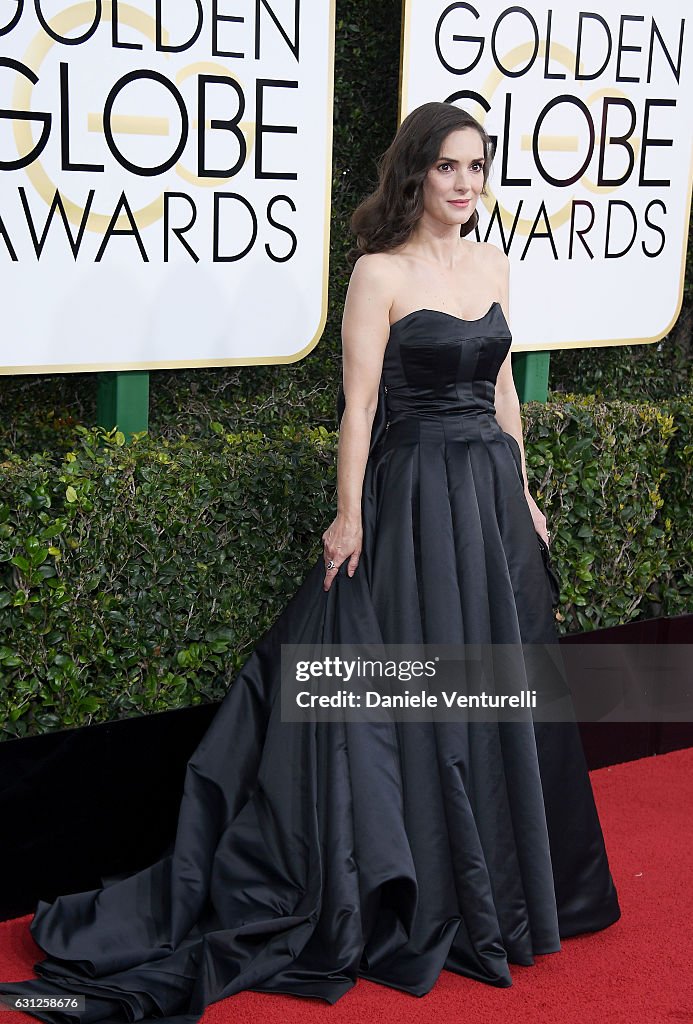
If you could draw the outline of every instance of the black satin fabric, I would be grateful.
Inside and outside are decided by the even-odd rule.
[[[512,340],[500,307],[496,305],[474,322],[429,310],[415,311],[391,327],[363,492],[364,550],[353,579],[341,568],[328,594],[322,588],[324,565],[320,558],[294,597],[249,657],[188,764],[175,841],[160,862],[96,890],[40,902],[29,928],[47,957],[35,965],[40,979],[0,986],[0,991],[27,995],[85,993],[86,1013],[29,1010],[43,1021],[119,1022],[157,1019],[176,1024],[194,1024],[207,1005],[245,989],[318,997],[334,1003],[361,977],[423,996],[444,968],[502,988],[511,984],[509,964],[532,964],[534,956],[560,950],[560,938],[609,926],[621,916],[578,732],[569,712],[562,723],[434,722],[286,723],[280,715],[280,656],[282,643],[557,643],[548,582],[523,489],[519,447],[494,418],[495,379]]]

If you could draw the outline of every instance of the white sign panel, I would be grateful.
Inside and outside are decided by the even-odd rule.
[[[523,5],[406,0],[400,118],[429,100],[451,101],[473,113],[496,142],[496,153],[478,227],[480,238],[504,248],[511,260],[511,315],[515,351],[657,341],[671,329],[681,308],[692,185],[693,49],[688,2],[663,0],[654,7],[637,0],[626,6],[614,0],[605,0],[587,12],[571,1],[551,4],[529,0]]]
[[[326,317],[331,166],[334,0],[26,0],[0,4],[0,290],[3,313],[0,370],[5,373],[207,366],[294,361],[307,353],[320,338]]]

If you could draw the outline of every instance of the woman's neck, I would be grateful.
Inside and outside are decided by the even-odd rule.
[[[465,257],[467,245],[460,237],[460,224],[444,225],[438,223],[431,225],[419,221],[411,235],[407,248],[411,254],[416,254],[430,263],[436,263],[449,268],[456,266]]]

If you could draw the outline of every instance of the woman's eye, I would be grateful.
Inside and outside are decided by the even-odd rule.
[[[444,163],[440,165],[439,166],[438,170],[449,169],[451,165],[448,163]]]

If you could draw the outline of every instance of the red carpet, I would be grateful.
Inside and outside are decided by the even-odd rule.
[[[670,1024],[693,1021],[693,748],[597,770],[591,776],[623,918],[605,931],[564,940],[562,952],[538,957],[533,967],[512,967],[513,987],[499,990],[445,971],[429,995],[419,998],[361,980],[335,1005],[294,997],[244,993],[212,1005],[203,1017],[204,1024],[326,1024],[386,1024],[584,1024]],[[43,956],[28,933],[29,916],[0,924],[0,979],[15,980],[33,976],[32,964]],[[25,1024],[36,1019],[7,1010],[1,1024]]]

